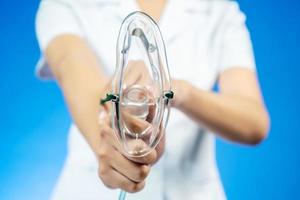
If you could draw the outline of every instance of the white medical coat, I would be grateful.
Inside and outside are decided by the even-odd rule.
[[[221,72],[232,67],[243,67],[255,70],[255,66],[250,38],[245,23],[245,17],[236,2],[224,0],[169,0],[159,23],[162,34],[165,41],[170,71],[172,78],[188,80],[192,84],[203,90],[211,90],[216,80]],[[177,110],[173,109],[169,120],[166,138],[166,150],[161,160],[153,167],[147,180],[145,189],[137,194],[129,194],[126,199],[145,200],[224,200],[225,196],[216,165],[215,154],[215,135],[202,127]],[[74,34],[83,38],[96,53],[103,69],[107,74],[112,74],[115,67],[115,50],[118,33],[121,23],[127,14],[138,9],[137,3],[133,0],[42,0],[37,14],[36,29],[42,54],[36,70],[39,77],[51,77],[51,72],[48,67],[43,55],[44,50],[52,39],[62,34]],[[104,200],[117,199],[119,191],[106,188],[97,176],[97,162],[91,150],[75,125],[71,125],[69,136],[68,155],[52,196],[52,200]]]

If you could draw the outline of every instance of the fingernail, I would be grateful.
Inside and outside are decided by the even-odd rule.
[[[99,118],[98,116],[99,122],[100,124],[103,123],[103,122],[107,116],[107,113],[103,110],[101,110],[99,114]]]

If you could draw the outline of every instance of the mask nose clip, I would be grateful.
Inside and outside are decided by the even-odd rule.
[[[131,41],[131,37],[134,36],[139,37],[142,42],[144,46],[148,53],[152,53],[157,49],[156,46],[150,43],[149,42],[147,38],[144,33],[144,31],[140,28],[135,28],[131,33],[128,38],[128,46],[121,51],[122,54],[126,54],[128,51],[130,47]]]
[[[136,28],[132,31],[131,35],[139,37],[144,45],[148,52],[151,53],[155,51],[156,49],[156,48],[153,44],[149,43],[149,42],[142,29],[140,28]]]

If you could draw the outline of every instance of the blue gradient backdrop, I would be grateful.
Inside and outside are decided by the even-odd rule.
[[[218,162],[222,177],[229,200],[265,200],[300,199],[300,175],[299,171],[300,165],[300,116],[299,74],[300,42],[300,2],[296,0],[273,1],[269,0],[240,0],[241,9],[248,15],[248,26],[251,32],[254,45],[259,75],[266,102],[272,118],[272,128],[268,139],[261,145],[255,148],[251,148],[227,143],[220,140],[217,145]],[[1,69],[0,90],[0,200],[40,200],[47,199],[62,167],[66,153],[66,142],[68,126],[71,121],[58,88],[53,82],[44,83],[37,80],[34,76],[33,72],[35,64],[39,56],[39,51],[34,31],[34,18],[39,2],[35,0],[20,1],[10,0],[1,2],[0,11],[0,65]]]

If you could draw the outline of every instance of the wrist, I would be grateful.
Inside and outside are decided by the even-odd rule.
[[[174,93],[174,98],[172,101],[172,107],[179,109],[180,109],[184,106],[187,101],[188,100],[191,88],[191,86],[187,81],[183,80],[173,80],[172,83],[172,89]]]

